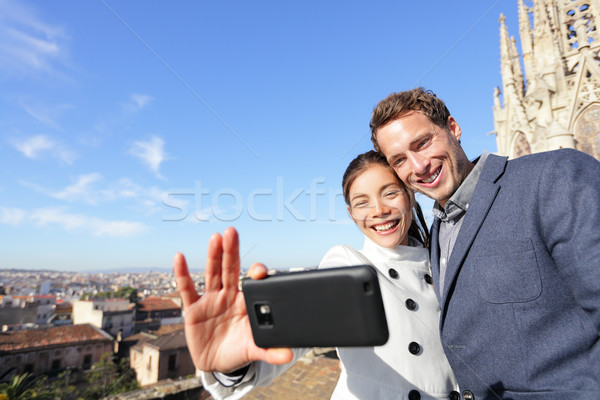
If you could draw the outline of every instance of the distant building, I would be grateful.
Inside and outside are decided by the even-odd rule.
[[[125,337],[134,333],[134,317],[135,311],[132,303],[124,299],[96,299],[92,300],[81,300],[73,302],[73,308],[72,317],[75,325],[88,323],[107,332],[115,337],[118,335]]]
[[[30,372],[37,376],[56,373],[68,367],[74,367],[86,370],[90,368],[94,363],[99,361],[103,353],[112,352],[113,337],[89,324],[73,326],[74,325],[0,333],[0,382],[8,381],[12,375]]]
[[[53,295],[32,295],[28,296],[2,296],[0,304],[0,322],[5,330],[14,328],[18,328],[22,325],[44,325],[48,324],[54,312],[56,304],[56,297]]]
[[[62,300],[57,300],[56,307],[54,311],[54,314],[49,322],[50,324],[55,325],[65,325],[72,324],[72,315],[73,307],[71,302]]]
[[[153,297],[149,297],[137,303],[136,313],[135,332],[140,332],[146,330],[155,330],[162,326],[182,322],[182,312],[180,306],[171,299],[169,298]]]
[[[522,0],[518,0],[520,42],[522,58],[517,50],[515,37],[509,37],[504,16],[500,17],[500,42],[502,87],[495,90],[493,114],[498,153],[513,158],[528,154],[562,148],[576,148],[600,160],[600,31],[596,25],[600,17],[600,2],[596,0],[574,0],[559,2],[548,0],[533,0],[531,7],[526,6]]]
[[[179,325],[176,330],[162,335],[158,334],[139,334],[146,336],[130,349],[130,367],[136,371],[137,381],[141,386],[145,386],[153,384],[165,379],[181,377],[195,374],[195,369],[187,345],[184,334],[183,326]]]

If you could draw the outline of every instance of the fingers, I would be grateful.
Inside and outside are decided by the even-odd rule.
[[[183,303],[184,310],[196,302],[200,297],[197,292],[193,281],[190,275],[185,258],[182,253],[177,253],[174,258],[173,267],[177,286]]]
[[[223,259],[223,255],[222,238],[220,234],[216,233],[210,237],[208,247],[207,256],[207,260],[205,268],[205,291],[216,291],[220,290],[222,286],[221,279],[221,271]]]
[[[293,359],[293,351],[289,348],[273,348],[271,349],[267,349],[266,355],[266,359],[265,361],[271,364],[285,364],[291,362]]]
[[[223,289],[237,288],[239,279],[240,266],[239,243],[239,239],[237,231],[231,227],[226,229],[223,235],[223,251],[222,274]]]
[[[264,264],[258,263],[254,263],[250,268],[249,272],[248,270],[247,276],[253,279],[263,279],[268,276],[268,272],[267,268]]]

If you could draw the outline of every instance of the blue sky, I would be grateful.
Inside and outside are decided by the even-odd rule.
[[[0,268],[31,268],[73,270],[170,267],[175,251],[183,251],[194,269],[203,268],[209,235],[233,225],[239,229],[244,269],[257,260],[275,268],[315,266],[329,247],[342,243],[361,247],[362,235],[348,217],[339,189],[344,168],[358,154],[371,149],[368,122],[374,105],[391,92],[422,86],[435,91],[445,102],[463,129],[463,145],[469,157],[496,150],[492,111],[494,87],[501,84],[499,60],[499,15],[504,12],[511,35],[518,35],[516,0],[426,1],[296,1],[288,2],[108,1],[0,1]],[[431,202],[420,200],[427,209]]]

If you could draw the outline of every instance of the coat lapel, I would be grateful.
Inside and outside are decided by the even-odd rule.
[[[497,179],[503,174],[507,161],[507,157],[500,157],[493,155],[489,155],[485,163],[467,212],[465,216],[447,266],[444,289],[442,287],[442,295],[440,303],[443,316],[448,297],[449,292],[468,252],[500,189],[500,185],[496,183]],[[439,265],[439,253],[438,251],[436,265]],[[435,244],[440,243],[436,239]]]
[[[434,217],[434,220],[430,230],[431,243],[430,248],[430,257],[431,271],[434,284],[435,292],[439,302],[441,303],[440,295],[441,291],[438,289],[439,285],[440,277],[440,272],[439,261],[440,257],[439,246],[439,242],[438,238],[439,232],[440,219]]]

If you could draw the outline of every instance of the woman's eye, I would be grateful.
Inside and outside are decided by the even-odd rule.
[[[398,192],[396,189],[395,191],[391,191],[386,193],[385,196],[388,197],[395,197],[398,193]]]

